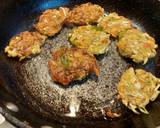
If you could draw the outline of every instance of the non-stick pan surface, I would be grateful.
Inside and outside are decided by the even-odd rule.
[[[42,49],[42,53],[34,58],[25,60],[22,62],[18,62],[18,60],[9,58],[4,53],[4,48],[7,44],[8,40],[14,35],[22,31],[31,29],[31,26],[40,12],[48,8],[55,8],[59,6],[66,6],[71,7],[78,4],[88,2],[88,1],[80,1],[54,0],[56,1],[48,0],[38,0],[34,1],[30,0],[18,0],[12,1],[6,0],[2,0],[0,10],[0,39],[1,43],[0,50],[0,83],[2,89],[0,94],[1,100],[2,113],[13,123],[18,126],[23,127],[28,125],[22,121],[27,121],[32,127],[39,127],[43,125],[48,125],[56,127],[61,127],[61,125],[54,126],[57,122],[64,123],[71,126],[80,125],[79,127],[97,127],[141,127],[139,128],[148,127],[154,127],[160,124],[160,103],[159,98],[153,103],[147,106],[147,108],[151,115],[135,115],[124,107],[121,103],[116,101],[116,83],[124,70],[131,65],[137,68],[143,68],[159,77],[160,77],[159,70],[159,50],[157,50],[157,56],[149,61],[146,65],[136,65],[128,60],[119,57],[114,44],[117,40],[113,40],[108,54],[98,58],[100,59],[99,64],[103,66],[105,70],[101,73],[108,74],[100,76],[102,81],[99,81],[99,84],[95,84],[96,82],[88,80],[85,80],[81,83],[74,83],[68,88],[62,88],[59,86],[51,84],[46,67],[47,61],[50,57],[50,50],[63,45],[70,46],[65,35],[71,30],[65,27],[61,32],[54,37],[47,40],[46,43]],[[98,4],[105,8],[106,13],[111,12],[116,12],[131,19],[135,24],[135,25],[153,36],[156,40],[157,45],[160,41],[160,2],[152,0],[138,0],[134,1],[130,0],[110,0],[102,1],[96,0],[98,1],[90,1],[90,2]],[[100,110],[110,107],[115,111],[122,111],[122,117],[115,119],[104,119],[104,115]],[[69,111],[70,100],[74,104],[81,104],[81,109],[79,109],[79,114],[73,118],[66,116]],[[7,102],[11,102],[17,105],[19,108],[19,112],[10,112],[5,106]],[[107,81],[109,86],[105,86]],[[14,117],[18,118],[20,120],[16,120]],[[84,96],[84,93],[89,94]]]

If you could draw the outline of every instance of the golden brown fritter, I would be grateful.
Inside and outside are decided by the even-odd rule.
[[[77,47],[79,48],[86,49],[89,53],[94,54],[101,54],[105,53],[108,49],[110,43],[109,36],[109,35],[105,33],[102,29],[102,28],[95,26],[88,25],[86,26],[80,26],[76,28],[75,27],[69,35],[69,39],[71,43],[72,44]]]
[[[5,52],[8,53],[9,58],[10,57],[19,57],[20,59],[21,60],[31,55],[35,54],[40,53],[41,49],[40,48],[43,44],[46,38],[46,36],[42,35],[41,34],[37,32],[33,32],[25,31],[26,32],[22,32],[15,36],[10,39],[9,45],[5,48]]]
[[[119,51],[122,56],[130,58],[135,62],[138,63],[144,62],[144,64],[149,60],[147,59],[154,57],[156,55],[156,51],[157,45],[156,46],[155,42],[154,38],[153,38],[146,33],[141,32],[140,30],[135,29],[131,29],[129,30],[128,30],[122,34],[121,35],[120,39],[117,45]]]
[[[90,3],[84,3],[86,4],[82,4],[75,7],[69,12],[69,15],[67,19],[66,20],[66,24],[70,24],[83,25],[95,23],[97,23],[101,16],[102,17],[104,14],[104,9],[98,5]]]
[[[76,48],[68,48],[62,47],[58,49],[54,51],[53,51],[52,55],[53,57],[52,59],[48,61],[49,70],[51,75],[51,78],[55,81],[60,83],[64,85],[68,85],[71,82],[75,80],[80,80],[90,73],[93,72],[98,76],[99,74],[99,68],[96,61],[95,57],[87,53],[85,50]]]
[[[148,114],[148,112],[145,108],[149,101],[154,101],[157,97],[159,95],[160,91],[158,91],[158,90],[160,86],[160,79],[158,78],[157,78],[150,73],[145,71],[141,69],[137,69],[135,70],[132,68],[130,68],[124,72],[121,78],[117,88],[118,88],[118,92],[121,99],[124,105],[126,106],[134,112],[138,114],[139,114],[138,109],[142,112]]]
[[[99,26],[103,27],[104,31],[110,34],[114,37],[117,37],[118,36],[120,32],[127,30],[125,29],[130,29],[132,26],[132,24],[130,20],[122,16],[120,16],[116,13],[111,13],[107,16],[105,16],[102,18],[101,19],[98,24],[98,26]]]
[[[61,7],[58,9],[50,9],[46,10],[41,14],[43,15],[40,15],[38,23],[35,26],[35,27],[40,33],[48,36],[52,36],[59,32],[61,29],[65,20],[68,15],[68,13],[69,9],[67,8]]]

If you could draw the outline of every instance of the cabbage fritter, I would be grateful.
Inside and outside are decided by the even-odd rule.
[[[138,69],[134,70],[133,68],[130,68],[124,72],[121,78],[119,83],[118,84],[118,91],[120,98],[125,106],[126,106],[134,112],[138,114],[140,113],[136,110],[140,110],[143,114],[144,113],[148,114],[148,112],[145,107],[149,102],[150,101],[154,101],[157,97],[159,95],[160,91],[158,91],[158,90],[160,86],[160,79],[158,78],[157,78],[150,73],[145,71],[141,69]]]
[[[125,57],[131,58],[134,62],[139,63],[143,62],[145,64],[148,60],[150,58],[154,57],[156,55],[156,51],[157,45],[156,46],[155,42],[154,38],[153,38],[146,33],[144,33],[137,29],[131,29],[124,32],[122,33],[120,37],[119,42],[117,44],[118,49],[121,55]]]
[[[19,57],[20,59],[21,60],[31,55],[35,54],[40,53],[41,49],[40,48],[43,44],[46,38],[46,36],[42,35],[41,34],[37,32],[33,32],[25,31],[26,32],[22,32],[11,38],[9,44],[5,49],[5,52],[8,53],[9,58],[10,57]]]
[[[131,28],[132,26],[132,22],[128,19],[122,16],[120,16],[116,13],[111,13],[107,16],[105,16],[102,18],[101,19],[98,24],[98,26],[99,26],[103,27],[104,31],[110,34],[114,37],[117,37],[119,34],[121,32]]]
[[[68,15],[69,9],[67,8],[61,7],[58,9],[51,9],[45,10],[42,14],[41,16],[40,14],[39,20],[37,24],[35,24],[35,28],[42,34],[49,36],[53,36],[54,35],[60,31],[66,18]]]
[[[69,12],[69,15],[67,19],[66,20],[66,24],[70,24],[83,25],[95,23],[97,23],[101,16],[102,17],[104,14],[104,9],[100,6],[95,4],[89,3],[84,3],[86,4],[82,4],[75,7]]]
[[[75,80],[80,80],[90,73],[95,73],[98,77],[99,73],[99,68],[96,61],[95,57],[87,53],[85,50],[76,48],[70,48],[62,47],[58,49],[57,48],[54,52],[53,50],[52,57],[54,57],[50,60],[48,62],[49,69],[51,77],[54,81],[61,83],[63,85],[67,85],[71,82]]]
[[[71,43],[72,44],[77,47],[79,48],[86,49],[89,53],[94,54],[102,54],[106,52],[110,43],[109,36],[109,35],[105,33],[102,29],[102,28],[95,26],[88,25],[86,26],[80,26],[76,28],[75,27],[69,35],[69,39]]]

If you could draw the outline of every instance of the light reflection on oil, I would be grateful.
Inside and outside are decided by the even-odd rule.
[[[81,103],[74,95],[74,98],[73,96],[69,105],[69,107],[70,113],[64,114],[67,116],[72,117],[76,117],[76,113],[80,110],[79,109]]]

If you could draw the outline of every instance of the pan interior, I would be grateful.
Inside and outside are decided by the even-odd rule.
[[[113,108],[114,101],[117,95],[116,85],[122,73],[129,65],[118,53],[115,45],[117,41],[112,41],[107,54],[103,55],[98,62],[100,67],[100,75],[97,81],[94,80],[94,78],[87,78],[77,82],[73,82],[70,86],[65,88],[61,85],[57,84],[51,80],[51,78],[49,75],[47,62],[51,57],[51,51],[62,46],[72,47],[67,40],[67,36],[70,30],[69,28],[64,28],[58,35],[50,39],[48,39],[45,45],[42,49],[42,52],[37,56],[23,62],[17,67],[17,76],[20,72],[22,79],[23,83],[21,85],[25,86],[25,90],[21,90],[24,92],[26,90],[38,101],[43,105],[47,107],[50,112],[62,115],[63,116],[74,116],[83,117],[87,116],[91,117],[95,116],[96,117],[103,116],[98,114],[100,113],[104,107],[108,107]],[[74,112],[73,114],[72,111],[76,111],[76,116]],[[72,110],[72,106],[74,110]]]
[[[157,76],[160,75],[158,71],[159,67],[157,66],[159,58],[159,52],[156,57],[152,59],[145,65],[137,65],[121,57],[117,51],[115,44],[116,44],[117,40],[113,39],[112,40],[108,53],[101,57],[98,61],[101,71],[98,81],[94,81],[92,78],[88,78],[79,83],[75,82],[67,88],[63,88],[63,87],[59,85],[54,83],[51,79],[48,72],[47,62],[51,57],[51,51],[61,46],[72,47],[67,40],[67,35],[72,28],[64,27],[59,34],[54,37],[47,39],[46,44],[42,48],[42,52],[38,55],[30,59],[20,62],[14,59],[9,58],[3,53],[3,49],[5,45],[1,48],[2,50],[0,56],[1,61],[0,66],[1,66],[0,71],[1,78],[4,84],[9,88],[17,92],[22,92],[17,96],[21,96],[24,101],[37,112],[41,112],[41,114],[53,119],[60,120],[61,118],[65,119],[70,117],[74,117],[74,119],[82,119],[88,117],[87,119],[92,119],[96,118],[99,119],[104,117],[102,109],[107,108],[111,108],[115,111],[123,108],[120,102],[116,100],[117,94],[116,85],[123,71],[131,65],[137,68],[143,68],[151,72]],[[143,13],[148,9],[143,10],[134,3],[130,1],[126,1],[126,3],[121,1],[120,2],[108,1],[108,3],[101,3],[106,10],[106,13],[114,11],[129,18],[134,21],[135,25],[139,27],[143,30],[155,37],[158,44],[158,31],[156,25],[156,19],[154,25],[152,24],[150,15]],[[13,35],[21,31],[29,29],[35,18],[32,13],[38,12],[49,7],[44,4],[45,6],[40,5],[35,8],[26,16],[22,18],[20,23],[17,27],[13,29],[15,31],[7,35]],[[4,37],[3,40],[7,42],[9,39],[9,37]],[[136,10],[139,8],[140,12],[139,14]],[[131,10],[129,6],[132,6]],[[73,113],[74,110],[77,113]]]

